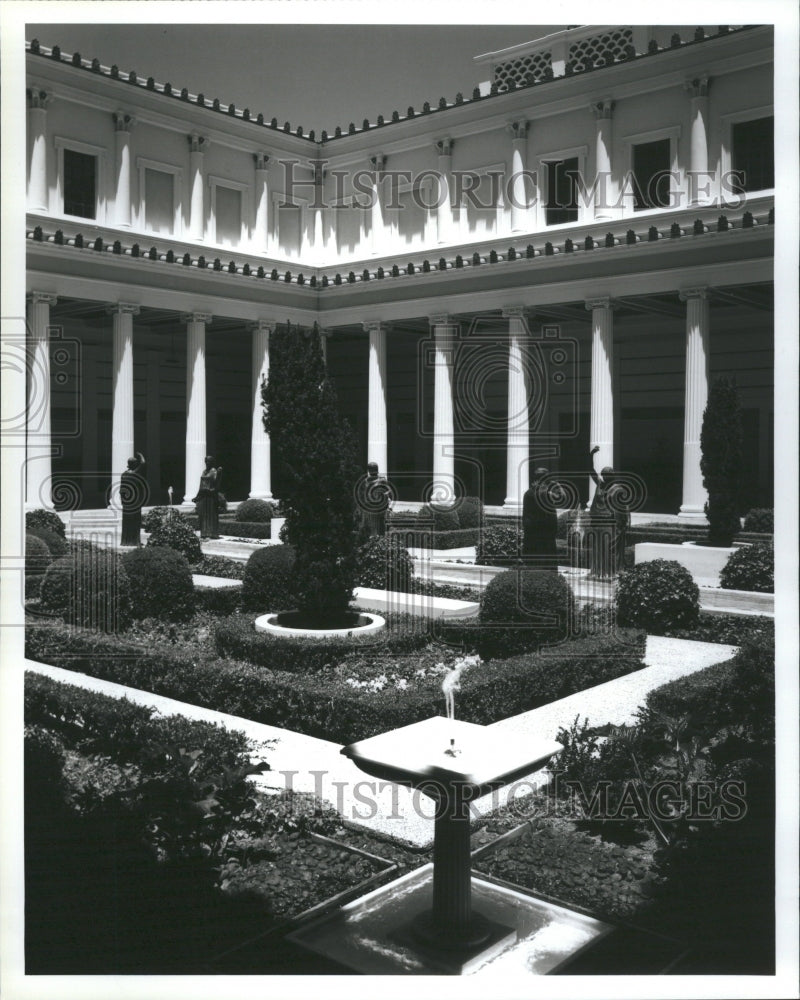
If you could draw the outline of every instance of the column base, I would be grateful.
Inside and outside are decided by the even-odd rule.
[[[521,512],[522,508],[522,502],[520,499],[512,497],[505,498],[502,506],[504,510],[508,510],[517,512]]]
[[[255,499],[267,501],[273,501],[274,499],[272,492],[250,492],[248,495],[248,499]]]
[[[677,516],[682,520],[690,520],[702,524],[708,524],[703,508],[696,505],[682,505]]]

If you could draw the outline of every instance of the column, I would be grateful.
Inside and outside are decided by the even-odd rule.
[[[529,471],[529,389],[526,359],[526,338],[527,330],[522,306],[503,309],[503,317],[509,320],[508,408],[506,494],[503,507],[518,509],[521,505],[523,495],[528,485]]]
[[[682,290],[679,294],[681,300],[686,302],[686,343],[685,410],[683,461],[683,491],[679,517],[704,520],[704,506],[707,499],[707,493],[704,487],[700,467],[701,452],[700,443],[703,415],[707,404],[709,377],[709,305],[705,286]]]
[[[616,187],[611,177],[612,125],[612,118],[615,102],[607,99],[593,104],[592,109],[596,120],[595,171],[594,219],[599,220],[607,220],[617,218],[620,213],[616,205],[617,196]]]
[[[253,243],[254,241],[254,250],[267,252],[269,248],[269,204],[268,165],[269,157],[265,152],[253,153],[255,168],[255,188],[256,210]]]
[[[429,317],[434,329],[435,352],[434,357],[434,416],[433,439],[433,490],[431,500],[440,503],[450,503],[455,499],[453,378],[454,356],[454,340],[459,325],[448,315],[438,315]]]
[[[133,115],[120,111],[113,113],[115,127],[115,180],[114,225],[121,228],[131,228],[131,173],[130,144],[131,132],[136,120]]]
[[[313,214],[313,244],[314,256],[318,266],[323,266],[327,261],[327,251],[325,229],[324,199],[323,184],[325,175],[321,163],[317,162],[314,165],[314,202],[309,206]]]
[[[453,242],[454,215],[451,203],[452,193],[452,153],[453,141],[449,137],[439,140],[435,143],[438,153],[439,193],[437,208],[437,238],[439,245]]]
[[[614,464],[614,402],[613,379],[613,306],[609,296],[586,301],[585,306],[592,314],[591,396],[590,411],[590,443],[592,447],[599,444],[600,450],[593,460],[597,470]],[[590,485],[590,501],[594,494],[594,481]]]
[[[689,201],[691,206],[709,204],[711,200],[708,166],[708,142],[707,138],[708,118],[708,77],[704,76],[693,80],[684,85],[690,98],[691,114],[690,143],[690,175],[688,179]]]
[[[385,222],[381,186],[382,173],[385,163],[385,158],[383,154],[377,154],[369,159],[373,168],[373,184],[371,214],[371,253],[376,256],[386,244]]]
[[[271,484],[271,462],[270,439],[263,422],[263,410],[261,390],[262,383],[267,381],[269,373],[269,338],[275,323],[271,320],[260,320],[251,326],[252,346],[252,404],[251,447],[251,482],[249,498],[268,500],[272,499]]]
[[[112,449],[111,472],[111,508],[120,509],[119,486],[121,473],[125,470],[128,458],[134,455],[134,380],[133,357],[133,316],[139,314],[139,305],[119,302],[108,309],[112,316],[113,329],[112,380]]]
[[[204,152],[208,144],[207,138],[196,133],[192,133],[188,137],[190,149],[190,205],[189,238],[196,241],[203,241],[205,232],[204,175]]]
[[[52,96],[40,88],[32,87],[28,93],[29,168],[27,202],[30,212],[47,212],[49,208],[49,197],[47,175],[47,140],[46,107]]]
[[[51,485],[52,463],[49,331],[50,323],[50,306],[57,302],[56,296],[44,292],[32,291],[29,296],[27,314],[28,335],[27,428],[26,479],[26,507],[31,509],[42,507],[52,509]]]
[[[508,124],[507,131],[512,135],[512,150],[511,173],[508,186],[508,193],[511,206],[511,229],[513,233],[530,231],[529,206],[527,191],[527,182],[525,174],[527,157],[526,153],[528,122],[523,120]]]
[[[201,475],[205,467],[206,441],[206,368],[205,353],[206,325],[212,318],[210,314],[195,312],[182,315],[181,319],[187,325],[187,418],[185,464],[185,495],[182,503],[189,506],[198,489]]]
[[[380,321],[363,323],[365,332],[369,333],[368,392],[368,437],[367,460],[376,462],[381,473],[385,475],[388,469],[386,371],[386,329]]]

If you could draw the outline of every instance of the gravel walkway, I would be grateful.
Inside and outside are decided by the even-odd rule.
[[[262,790],[292,788],[316,793],[334,804],[348,824],[417,848],[429,848],[433,838],[433,803],[426,796],[392,784],[369,779],[341,754],[339,744],[229,715],[67,670],[25,659],[25,669],[45,674],[54,679],[154,707],[158,712],[224,724],[227,728],[241,730],[256,743],[255,759],[267,759],[272,769],[254,780]],[[648,691],[669,681],[730,658],[737,651],[735,646],[648,636],[644,669],[488,727],[516,737],[555,737],[560,726],[568,727],[576,716],[589,719],[590,724],[631,722]],[[476,801],[476,811],[482,815],[506,804],[510,793],[521,795],[547,782],[547,773],[541,770],[524,781]]]

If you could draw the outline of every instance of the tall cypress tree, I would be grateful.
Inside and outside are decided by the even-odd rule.
[[[709,522],[708,542],[712,545],[728,547],[740,529],[738,497],[742,479],[742,424],[738,390],[732,380],[720,377],[712,384],[703,418],[701,434],[701,470],[708,499],[704,509]]]
[[[336,392],[323,361],[320,333],[315,323],[313,331],[303,331],[288,324],[275,330],[271,337],[269,380],[262,385],[263,420],[277,461],[281,463],[286,478],[280,503],[286,518],[287,538],[297,554],[292,577],[299,610],[309,622],[322,627],[340,622],[352,598],[357,522],[355,503],[355,485],[359,475],[354,441],[348,424],[338,413]]]

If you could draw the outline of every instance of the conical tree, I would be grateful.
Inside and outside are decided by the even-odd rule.
[[[263,419],[277,461],[281,463],[285,477],[281,506],[286,518],[287,539],[297,553],[292,576],[298,609],[310,626],[324,627],[341,622],[352,596],[354,581],[354,556],[358,523],[354,501],[355,484],[359,475],[353,438],[348,423],[339,415],[334,384],[327,376],[318,327],[306,332],[289,324],[277,328],[271,337],[269,380],[262,384]]]
[[[742,436],[741,415],[738,390],[732,380],[720,378],[712,384],[703,418],[701,434],[701,470],[708,499],[704,509],[709,522],[708,542],[712,545],[729,546],[740,529],[738,510],[738,499],[742,476]]]

